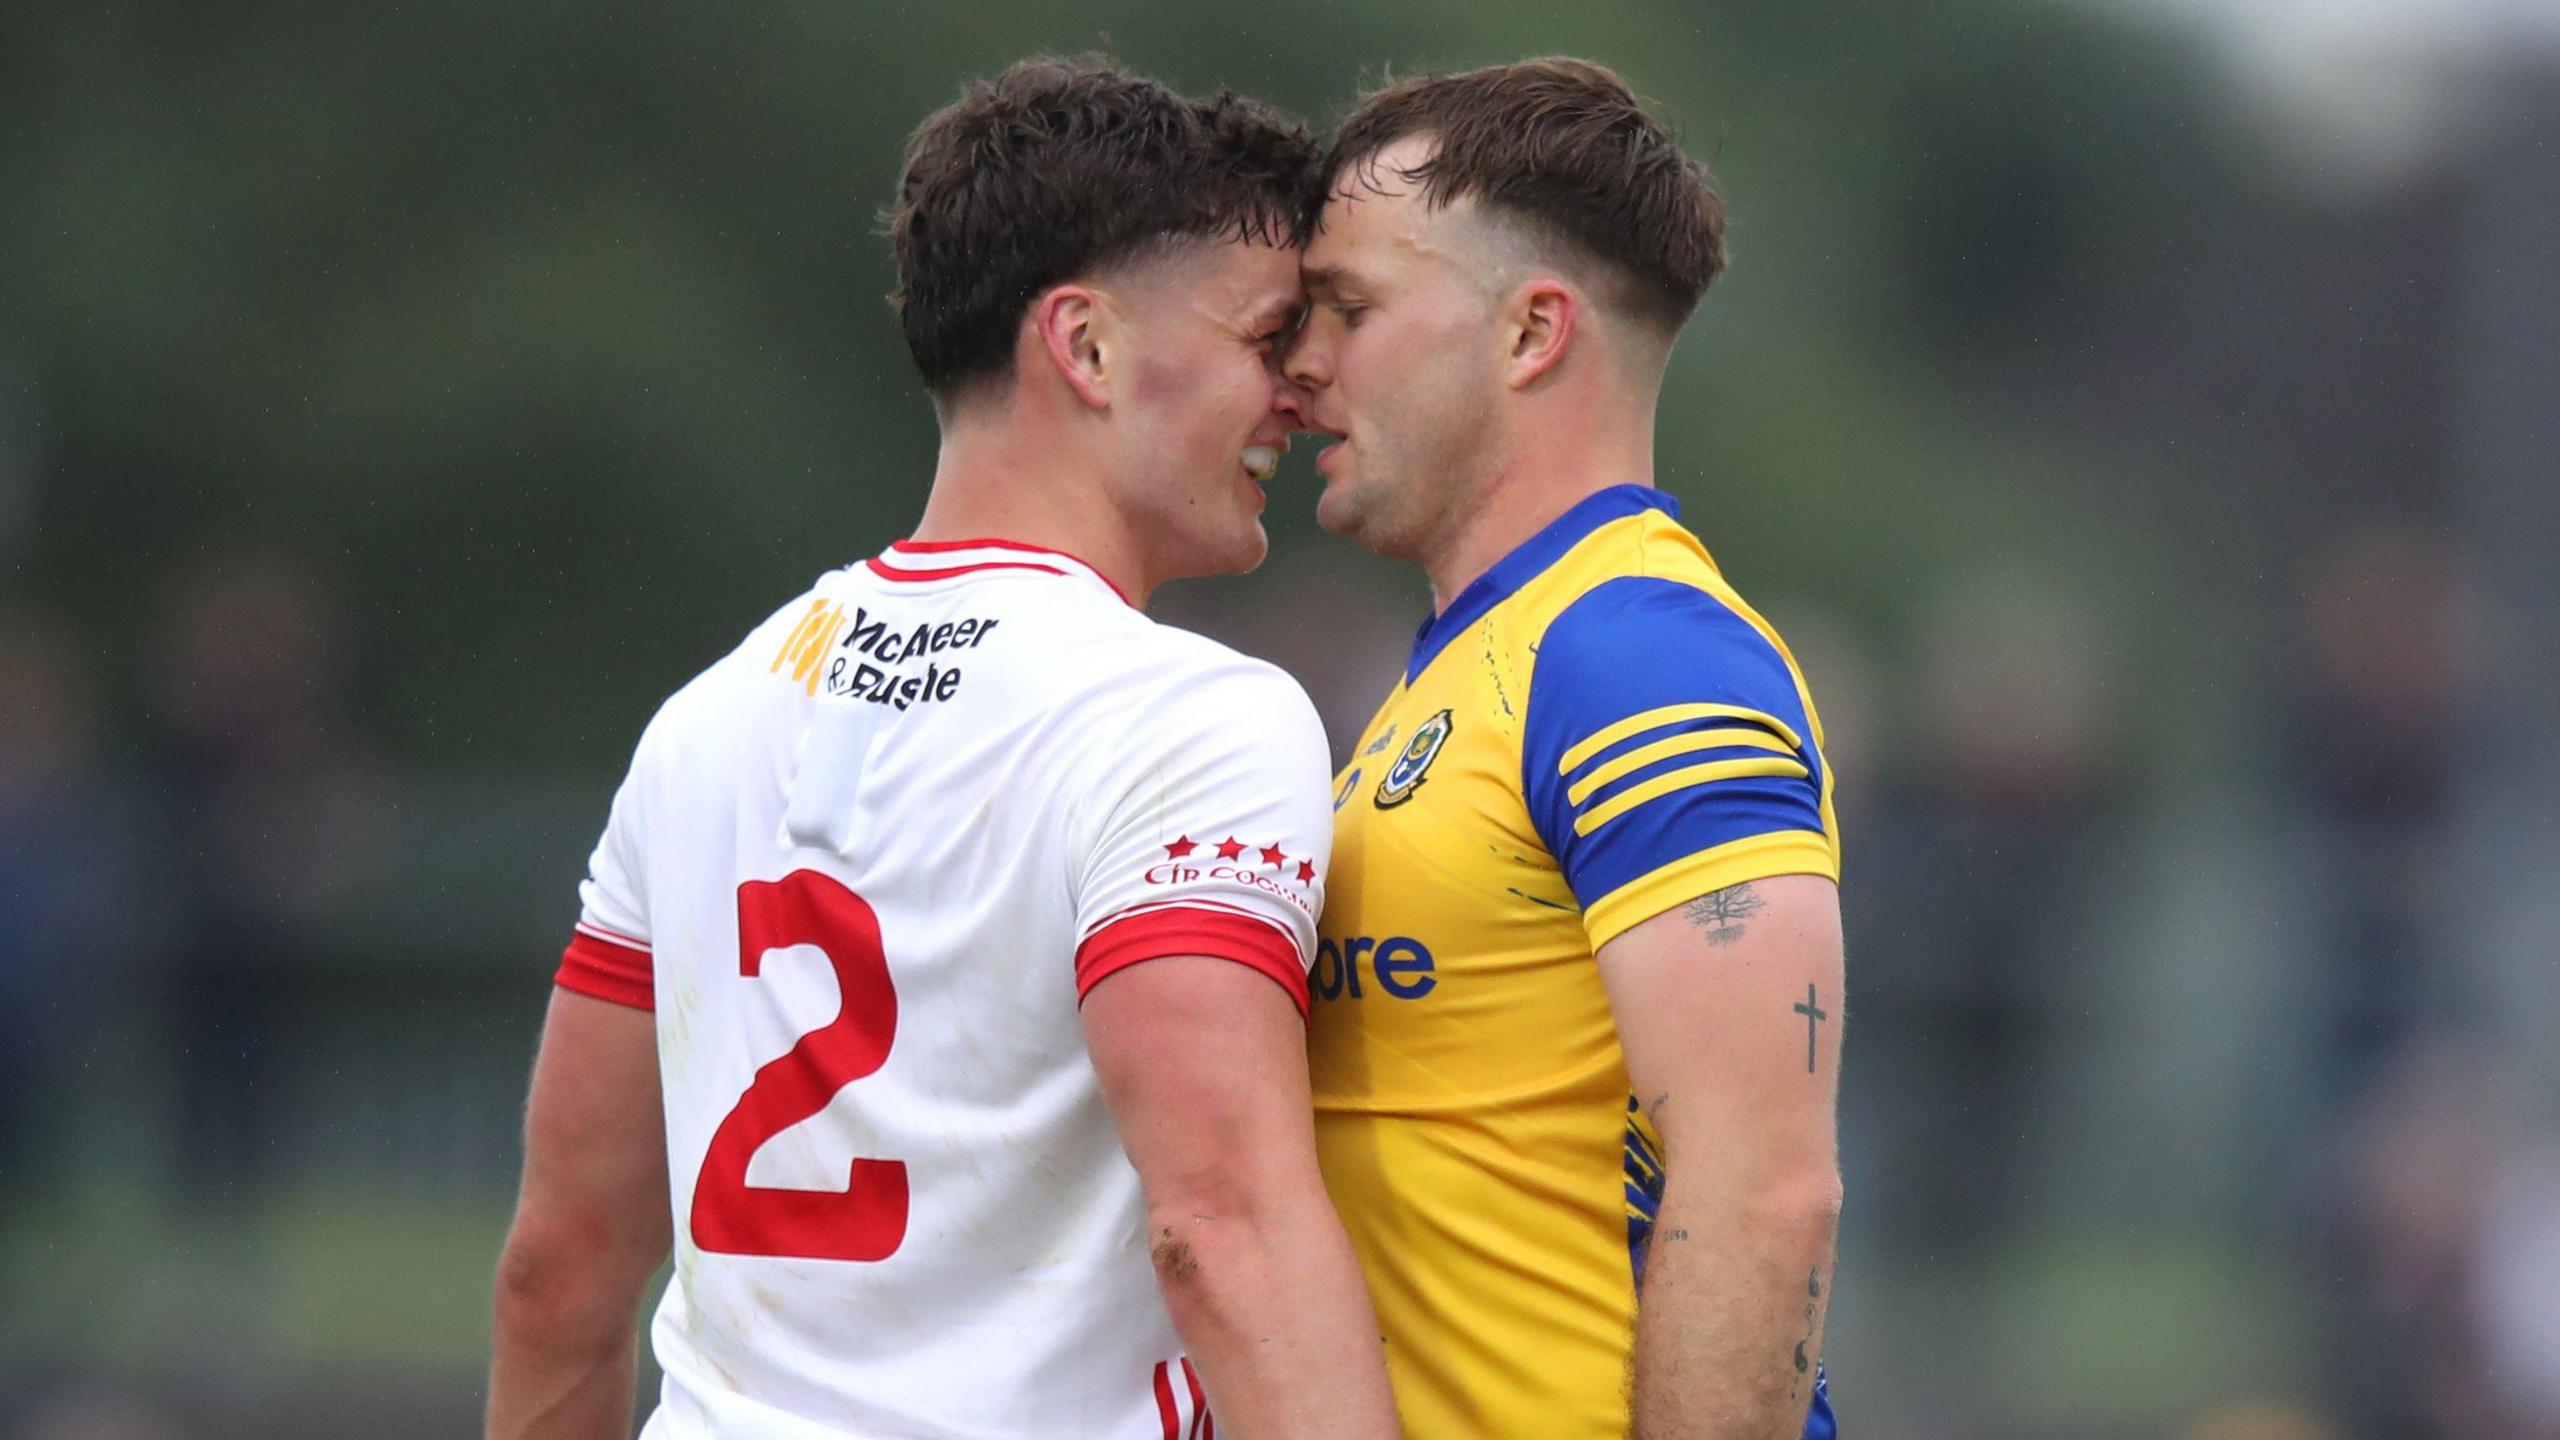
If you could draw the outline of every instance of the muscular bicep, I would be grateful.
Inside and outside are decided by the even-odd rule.
[[[518,1241],[592,1256],[596,1264],[645,1278],[663,1260],[670,1246],[671,1225],[662,1101],[651,1013],[564,989],[554,990],[536,1063],[526,1123],[526,1161],[516,1223]]]
[[[1216,956],[1166,956],[1118,970],[1091,989],[1082,1007],[1083,1027],[1105,1099],[1152,1205],[1240,1206],[1280,1184],[1312,1176],[1312,1111],[1306,1067],[1304,1022],[1289,991],[1255,968]]]
[[[1844,1005],[1844,960],[1836,885],[1822,876],[1792,875],[1755,880],[1704,895],[1643,920],[1597,952],[1635,1094],[1652,1119],[1675,1171],[1687,1154],[1716,1155],[1719,1171],[1739,1177],[1829,1168],[1836,1162],[1835,1109]]]

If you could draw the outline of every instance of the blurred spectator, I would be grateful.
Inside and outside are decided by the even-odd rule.
[[[2308,553],[2301,577],[2282,761],[2298,862],[2310,868],[2318,983],[2309,992],[2312,1118],[2306,1153],[2349,1166],[2346,1185],[2326,1167],[2310,1171],[2308,1262],[2321,1274],[2344,1277],[2334,1316],[2350,1342],[2335,1377],[2361,1429],[2388,1436],[2472,1430],[2488,1418],[2475,1366],[2478,1347],[2467,1261],[2482,1185],[2498,1157],[2494,1089],[2440,1028],[2460,1010],[2448,909],[2462,684],[2459,585],[2450,539],[2438,528],[2406,520],[2370,520],[2338,528]],[[2350,1357],[2391,1353],[2402,1363],[2375,1367]]]
[[[46,1169],[59,1087],[48,1078],[62,1070],[69,1024],[65,996],[105,959],[111,914],[128,899],[116,894],[110,803],[95,761],[96,722],[90,678],[69,633],[46,616],[0,613],[0,1197],[21,1189],[28,1171]],[[13,1208],[0,1202],[0,1221]]]
[[[2358,1095],[2421,1015],[2427,990],[2440,991],[2445,950],[2423,942],[2443,898],[2455,769],[2462,752],[2453,733],[2463,692],[2458,580],[2450,540],[2441,530],[2409,522],[2377,521],[2346,528],[2311,553],[2303,576],[2297,655],[2301,660],[2285,753],[2322,854],[2323,991],[2331,1006],[2321,1057],[2325,1089],[2342,1101]]]
[[[197,1203],[235,1201],[268,1174],[285,1099],[279,1087],[282,1008],[296,970],[311,965],[314,923],[357,887],[381,851],[382,807],[371,761],[351,722],[342,609],[327,584],[298,558],[269,550],[215,556],[184,572],[168,593],[159,633],[169,645],[154,692],[168,829],[165,873],[179,913],[170,957],[168,1014],[180,1070],[179,1162]]]
[[[2121,697],[2101,622],[2081,593],[2055,575],[1996,567],[1971,574],[1917,617],[1909,677],[1898,683],[1917,711],[1900,729],[1897,772],[1858,781],[1869,809],[1842,817],[1854,876],[1848,909],[1856,1007],[1868,1018],[1856,1054],[1891,1081],[1864,1101],[1891,1107],[1864,1167],[1889,1181],[1875,1197],[1889,1221],[1930,1251],[1975,1256],[2021,1218],[2022,1163],[2047,1111],[2068,998],[2079,984],[2095,848],[2109,822]]]
[[[110,898],[101,890],[87,838],[87,789],[90,785],[91,691],[65,630],[38,615],[0,615],[0,1195],[19,1188],[29,1168],[42,1168],[35,1133],[44,1116],[35,1100],[49,1092],[45,1075],[57,1057],[48,1037],[59,1032],[61,977],[87,957],[88,929]]]

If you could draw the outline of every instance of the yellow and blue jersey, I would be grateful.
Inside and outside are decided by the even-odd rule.
[[[1631,484],[1591,495],[1502,560],[1421,629],[1405,672],[1337,777],[1335,847],[1314,972],[1310,1047],[1320,1160],[1377,1302],[1406,1434],[1416,1440],[1622,1440],[1629,1428],[1628,1374],[1642,1255],[1663,1182],[1658,1139],[1636,1108],[1594,952],[1628,928],[1702,894],[1781,873],[1838,876],[1838,834],[1819,722],[1798,668],[1775,632],[1734,592],[1663,493]],[[1807,1436],[1834,1433],[1825,1387],[1818,1372]]]

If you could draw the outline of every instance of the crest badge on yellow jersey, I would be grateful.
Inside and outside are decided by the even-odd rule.
[[[1418,726],[1408,744],[1382,779],[1374,798],[1377,809],[1393,808],[1409,800],[1425,781],[1427,771],[1449,737],[1453,727],[1452,710],[1442,709]]]

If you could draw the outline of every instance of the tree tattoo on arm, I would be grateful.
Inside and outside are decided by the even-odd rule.
[[[1704,932],[1708,944],[1719,948],[1731,945],[1745,936],[1747,919],[1765,912],[1767,905],[1748,881],[1692,900],[1684,909],[1685,918]]]

